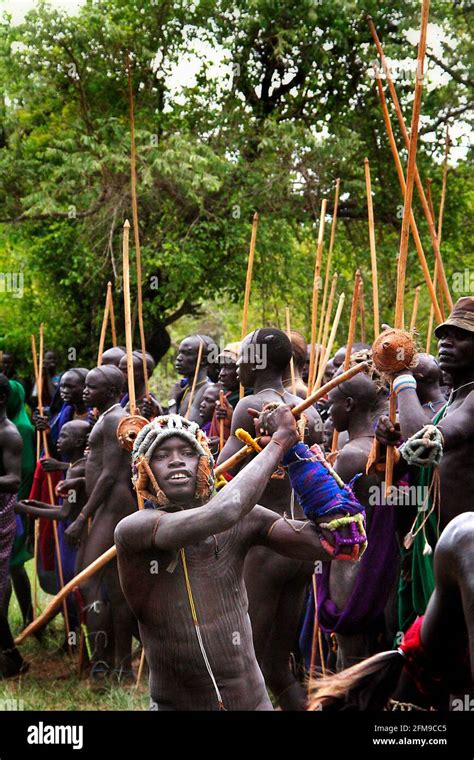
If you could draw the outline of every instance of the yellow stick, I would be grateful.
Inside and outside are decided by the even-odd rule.
[[[188,419],[191,411],[191,408],[200,368],[204,342],[203,340],[200,340],[195,369],[192,386],[189,397],[188,403],[187,410],[185,414],[185,419]]]
[[[107,287],[106,299],[105,304],[102,324],[99,343],[98,355],[97,362],[97,366],[101,366],[102,362],[102,357],[104,350],[106,334],[110,308],[111,282],[108,282]]]
[[[327,363],[330,357],[336,335],[345,298],[344,292],[339,298],[338,304],[331,332],[322,362],[320,364],[318,374],[313,389],[315,391],[319,388],[322,380]]]
[[[420,290],[421,290],[420,286],[416,286],[415,293],[410,323],[410,331],[414,330],[416,326],[416,322],[419,303]]]
[[[441,244],[442,230],[447,181],[450,141],[448,127],[446,130],[445,153],[443,172],[442,187],[440,204],[438,216],[438,224],[437,233],[439,246]],[[433,309],[431,306],[427,336],[426,353],[430,353],[434,316]],[[433,285],[435,289],[438,281],[438,263],[436,258],[433,279]],[[440,301],[443,322],[445,317],[443,309],[442,298]],[[434,212],[433,214],[433,221],[434,219]]]
[[[383,117],[387,132],[388,137],[394,160],[400,185],[403,195],[405,195],[406,183],[393,132],[384,93],[378,68],[374,66],[376,82],[380,97]],[[425,281],[435,312],[437,319],[441,322],[442,318],[435,291],[433,285],[418,231],[412,210],[410,216],[411,230]]]
[[[334,203],[330,239],[326,268],[322,302],[317,341],[320,346],[322,342],[323,323],[325,318],[329,284],[330,271],[332,260],[332,256],[335,237],[340,187],[340,179],[336,178],[336,183]]]
[[[290,363],[290,369],[292,385],[292,391],[293,395],[296,395],[296,383],[294,365],[294,361],[293,356],[291,356]],[[288,339],[291,341],[290,317],[289,308],[287,305],[285,309],[286,323],[286,327]]]
[[[425,217],[427,222],[432,245],[438,265],[442,285],[445,296],[450,309],[452,309],[453,305],[439,248],[439,243],[433,220],[430,211],[418,170],[415,163],[415,181]],[[390,70],[386,60],[384,52],[371,18],[369,15],[368,20],[369,27],[380,57],[391,95],[396,111],[402,135],[407,150],[410,144],[410,138],[407,130],[398,98]],[[423,70],[420,66],[420,58],[418,55],[418,63],[416,75],[418,79]],[[425,1],[422,11],[422,26],[424,18],[428,16],[428,8],[425,9]],[[420,35],[420,42],[424,42],[423,41]]]
[[[117,345],[117,340],[115,320],[112,285],[111,288],[110,293],[109,310],[111,327],[112,339],[112,344],[115,348]]]
[[[320,362],[322,360],[327,342],[329,331],[329,327],[331,319],[337,284],[338,279],[338,275],[336,272],[333,276],[326,314],[325,319],[324,329],[320,349]],[[318,369],[319,372],[319,366]]]
[[[37,618],[38,610],[38,584],[37,561],[38,552],[39,530],[39,524],[38,520],[34,520],[34,564],[33,571],[34,575],[33,588],[33,619]],[[38,391],[39,393],[39,377],[38,362],[36,350],[35,336],[31,335],[32,352],[33,362],[33,367],[36,385]],[[41,435],[40,431],[36,431],[36,460],[40,460],[41,442]]]
[[[320,277],[321,263],[324,235],[324,231],[327,200],[323,199],[321,205],[320,221],[319,226],[317,248],[315,260],[314,278],[313,282],[312,303],[311,328],[310,358],[308,380],[308,394],[314,383],[314,378],[316,371],[316,358],[315,354],[316,332],[319,292],[320,288]]]
[[[136,150],[135,129],[134,108],[133,91],[129,56],[127,52],[127,68],[129,99],[130,125],[131,135],[131,152],[130,161],[132,214],[136,260],[137,284],[137,305],[139,329],[142,358],[142,365],[146,399],[150,398],[146,354],[146,347],[143,318],[141,253],[139,232],[137,190],[136,163]]]
[[[357,316],[359,301],[359,297],[361,281],[361,275],[359,270],[357,270],[355,275],[350,317],[346,347],[346,349],[343,366],[343,371],[346,373],[350,366],[350,362],[354,340],[357,321]],[[332,452],[337,451],[338,439],[338,433],[335,429],[333,436],[332,445]]]
[[[365,309],[364,290],[363,285],[363,281],[361,278],[360,287],[360,293],[359,306],[361,322],[361,342],[366,343],[366,328]]]
[[[404,314],[404,298],[409,234],[414,183],[416,170],[416,159],[419,119],[421,108],[422,87],[425,55],[426,49],[426,39],[430,0],[422,0],[422,7],[420,37],[418,48],[415,88],[409,144],[406,182],[397,274],[397,285],[394,328],[403,328]],[[386,456],[385,487],[386,496],[389,495],[393,480],[394,454],[394,446],[388,446]],[[393,425],[396,420],[396,402],[392,382],[390,401],[390,419]]]
[[[259,216],[257,212],[255,212],[253,218],[251,237],[248,260],[247,266],[246,283],[245,287],[243,311],[242,319],[241,340],[245,338],[247,334],[248,320],[248,312],[250,295],[254,260],[256,241]],[[240,385],[239,394],[242,399],[244,395],[244,389],[243,385]]]
[[[365,158],[364,164],[365,170],[366,189],[368,213],[369,240],[371,260],[372,283],[373,293],[373,310],[374,332],[374,338],[377,338],[380,332],[379,302],[377,264],[374,219],[371,184],[370,167],[368,158]]]
[[[129,239],[130,225],[128,220],[125,220],[123,227],[123,293],[124,303],[125,333],[127,360],[127,370],[129,401],[130,413],[133,415],[137,413],[134,380],[133,363],[133,351],[131,321],[130,294],[129,250]]]
[[[41,322],[39,336],[39,374],[37,382],[38,394],[38,407],[40,415],[44,416],[44,409],[42,401],[43,385],[43,365],[44,343],[44,324]],[[64,580],[57,525],[56,521],[53,521],[53,531],[60,588],[64,588]],[[66,631],[69,655],[72,651],[71,648],[69,620],[66,599],[63,600],[63,609]],[[55,502],[51,477],[51,473],[47,471],[46,475],[50,504],[54,506]],[[48,459],[50,456],[47,435],[47,430],[42,430],[42,438],[44,453]]]

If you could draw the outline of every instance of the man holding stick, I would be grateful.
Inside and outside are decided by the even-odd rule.
[[[253,548],[246,561],[245,575],[256,655],[268,685],[284,710],[305,710],[305,693],[290,669],[289,660],[296,640],[307,588],[312,576],[313,563],[277,556],[264,545]],[[247,387],[253,387],[253,394],[240,400],[234,412],[230,436],[217,461],[222,462],[239,450],[243,444],[234,434],[240,428],[251,434],[253,426],[247,410],[251,408],[261,410],[264,405],[272,402],[296,404],[302,400],[284,388],[282,377],[292,355],[291,343],[286,334],[275,328],[263,328],[246,337],[242,344],[238,368],[240,382]],[[291,487],[288,475],[268,481],[259,502],[281,517],[287,512],[298,520],[303,518],[303,513],[297,502],[293,504]],[[309,407],[305,412],[307,423],[306,442],[311,444],[322,442],[322,422],[315,408]],[[239,471],[238,467],[231,470],[231,475]]]
[[[244,559],[251,548],[257,546],[303,561],[329,560],[330,556],[322,547],[317,528],[313,524],[281,519],[275,512],[256,505],[285,453],[290,453],[299,440],[295,418],[288,405],[281,405],[274,412],[262,414],[256,425],[258,430],[263,426],[267,444],[262,452],[220,492],[211,498],[214,488],[213,460],[205,437],[195,424],[177,415],[159,417],[142,430],[136,440],[133,453],[134,480],[138,493],[156,503],[157,509],[145,509],[121,521],[115,532],[121,582],[127,599],[137,617],[150,671],[151,710],[272,710],[255,655],[244,575]]]

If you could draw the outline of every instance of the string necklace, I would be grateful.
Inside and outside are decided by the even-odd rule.
[[[122,405],[118,402],[117,402],[102,413],[100,415],[97,420],[96,424],[97,424],[102,421],[103,418],[110,412],[115,408],[120,406]]]

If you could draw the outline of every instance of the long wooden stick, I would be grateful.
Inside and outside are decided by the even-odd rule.
[[[360,294],[360,288],[362,280],[360,270],[357,270],[355,274],[353,294],[352,298],[351,309],[346,349],[343,366],[343,371],[346,373],[350,366],[350,362],[355,335],[357,320],[357,316]],[[332,445],[332,452],[337,451],[338,441],[338,431],[334,430]]]
[[[365,307],[364,290],[363,281],[361,278],[360,287],[359,309],[360,315],[360,329],[361,333],[360,336],[361,342],[366,343],[366,326]]]
[[[320,357],[319,355],[320,363],[323,359],[323,357],[328,338],[329,330],[329,325],[330,325],[335,295],[338,279],[338,275],[336,272],[333,276],[329,298],[325,318],[324,330],[323,333],[320,348]],[[319,366],[318,369],[319,372]]]
[[[430,0],[422,0],[422,12],[420,38],[418,49],[416,77],[409,145],[406,182],[399,252],[395,317],[394,324],[395,328],[403,328],[403,321],[404,317],[403,310],[408,249],[410,222],[416,166],[416,159],[418,136],[419,120],[421,109],[421,105],[423,76],[426,47],[426,39]]]
[[[410,328],[409,326],[410,332],[414,330],[416,326],[416,322],[419,303],[419,301],[421,286],[416,286],[415,293],[410,322]]]
[[[317,341],[320,346],[322,342],[323,324],[325,318],[329,285],[329,280],[336,229],[338,208],[340,187],[340,179],[337,177],[336,182],[334,203],[331,228],[329,247],[326,265],[325,277],[322,302]]]
[[[112,342],[113,347],[117,347],[117,340],[115,320],[112,284],[111,286],[110,293],[109,310],[110,322],[111,326]]]
[[[38,578],[37,563],[39,539],[39,520],[34,520],[34,564],[33,571],[34,575],[33,586],[33,619],[37,618],[38,610]],[[31,335],[33,366],[34,373],[37,390],[38,390],[39,374],[36,347],[35,336]],[[41,434],[39,430],[36,433],[36,461],[40,460],[41,444]]]
[[[435,228],[419,173],[415,163],[415,181],[417,189],[428,226],[431,241],[435,256],[438,263],[440,278],[445,296],[450,309],[452,309],[453,304],[441,256],[437,234]],[[383,69],[386,76],[389,89],[396,111],[402,135],[407,150],[410,144],[410,137],[407,130],[391,73],[381,44],[371,18],[369,15],[368,20],[369,27],[376,46],[381,59]],[[429,2],[427,7],[427,0],[424,0],[422,10],[422,26],[423,24],[423,18],[427,18],[429,9]],[[417,81],[422,76],[423,68],[423,61],[420,68],[420,55],[418,55],[418,62],[416,74]],[[420,34],[420,43],[424,42]],[[425,35],[425,45],[426,43],[426,33]]]
[[[130,290],[129,253],[129,241],[130,223],[126,218],[123,227],[123,245],[122,249],[123,257],[123,290],[124,306],[125,328],[125,335],[127,359],[127,372],[130,414],[135,415],[137,412],[134,381],[133,360],[132,330],[131,325]]]
[[[101,366],[102,362],[102,357],[104,350],[107,327],[109,318],[110,304],[111,289],[112,285],[110,280],[107,285],[107,290],[103,317],[100,336],[97,362],[97,366]]]
[[[394,324],[395,328],[403,328],[404,316],[404,297],[409,235],[413,193],[416,169],[416,156],[418,136],[419,116],[420,116],[427,29],[429,14],[430,0],[422,0],[420,38],[418,49],[414,99],[409,144],[406,182],[398,263],[396,300]],[[386,496],[388,496],[393,483],[394,447],[388,445],[386,456],[385,487]],[[392,382],[390,392],[390,421],[395,425],[396,417],[396,401]]]
[[[41,615],[24,629],[15,640],[15,644],[21,644],[28,636],[32,634],[46,623],[52,616],[71,591],[82,583],[103,567],[117,555],[116,547],[113,546],[101,555],[88,566],[67,583],[56,596],[54,596]]]
[[[38,396],[38,407],[40,415],[44,416],[44,409],[42,401],[43,387],[43,366],[44,344],[44,324],[41,322],[39,334],[39,365],[38,369],[39,375],[37,380]],[[64,578],[57,525],[53,520],[53,529],[56,557],[60,588],[64,588]],[[69,654],[72,654],[70,635],[70,629],[66,598],[64,599],[63,608],[67,639],[68,649]],[[47,471],[46,475],[50,504],[54,506],[55,502],[53,487],[51,477],[51,473]],[[50,457],[47,434],[47,430],[42,430],[42,437],[43,448],[46,458]]]
[[[441,196],[438,217],[438,222],[437,235],[439,244],[441,247],[442,228],[443,224],[444,210],[446,192],[449,156],[450,141],[448,127],[446,129],[445,152]],[[430,353],[434,316],[434,311],[432,305],[430,311],[426,347],[426,353]],[[435,289],[438,281],[438,262],[436,258],[435,263],[433,279],[433,285]],[[440,298],[440,303],[442,311],[442,322],[445,318],[442,302]],[[433,217],[434,220],[434,212]]]
[[[316,367],[316,358],[315,354],[316,348],[316,331],[320,282],[320,276],[322,253],[324,237],[324,231],[327,200],[323,199],[321,204],[321,208],[315,264],[314,273],[312,297],[311,330],[310,355],[308,379],[308,393],[313,386]]]
[[[324,659],[324,654],[321,630],[319,625],[318,612],[317,590],[316,575],[317,574],[313,573],[312,580],[312,585],[314,601],[313,637],[312,642],[309,679],[308,686],[308,691],[311,691],[313,685],[311,679],[313,679],[316,673],[316,662],[318,650],[323,675],[326,675],[326,669]]]
[[[192,403],[194,395],[200,368],[202,356],[204,341],[200,338],[200,342],[197,355],[195,370],[191,389],[188,401],[187,409],[185,415],[185,419],[188,419],[191,412]]]
[[[374,65],[375,78],[380,98],[383,117],[400,185],[403,194],[405,196],[406,184],[403,170],[395,140],[385,97],[381,81],[380,70]],[[425,281],[435,312],[437,319],[441,322],[442,318],[440,309],[429,271],[415,219],[411,210],[410,219],[411,230],[421,267]]]
[[[314,386],[314,390],[316,390],[320,387],[326,366],[329,360],[335,339],[345,299],[345,295],[343,292],[339,298],[338,304],[328,343],[325,349],[324,357],[319,367],[318,374]]]
[[[379,301],[378,284],[377,262],[375,232],[372,193],[371,183],[370,166],[368,158],[365,158],[364,162],[368,215],[369,239],[371,262],[373,302],[374,338],[377,338],[380,332]]]
[[[133,90],[129,55],[127,54],[127,69],[129,101],[131,144],[130,164],[131,184],[132,216],[136,258],[138,319],[142,360],[142,364],[146,399],[150,398],[148,375],[146,352],[146,346],[143,319],[141,254],[140,242],[138,214],[137,191],[135,125]]]
[[[247,334],[248,322],[248,312],[253,270],[257,233],[259,216],[257,212],[255,212],[253,217],[251,237],[247,266],[246,283],[245,287],[243,311],[242,317],[241,340],[245,338]],[[245,390],[242,384],[240,384],[239,393],[241,399],[243,398]]]
[[[24,629],[15,640],[16,645],[20,644],[29,636],[45,624],[58,608],[65,597],[76,587],[92,576],[109,562],[117,556],[117,547],[112,546],[66,584],[61,590],[51,601],[41,615]],[[292,409],[292,413],[296,418],[307,408],[315,403],[338,385],[350,379],[360,372],[368,372],[369,366],[365,361],[351,368],[348,372],[338,375]],[[254,450],[251,446],[244,446],[237,453],[215,468],[214,472],[217,477],[243,459]]]
[[[293,395],[296,395],[296,384],[294,364],[293,354],[290,360],[290,370],[292,386],[292,391]],[[287,305],[285,311],[287,336],[291,344],[290,311]]]

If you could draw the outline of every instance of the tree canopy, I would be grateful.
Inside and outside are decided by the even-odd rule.
[[[169,347],[168,327],[184,315],[197,314],[201,302],[242,302],[251,222],[255,209],[260,217],[252,299],[264,321],[282,320],[285,303],[292,305],[293,323],[308,332],[315,247],[321,199],[326,197],[331,215],[336,177],[342,181],[333,271],[339,272],[339,290],[350,290],[355,268],[359,265],[366,280],[367,308],[370,304],[370,271],[364,165],[366,155],[371,166],[383,319],[391,319],[395,294],[395,271],[403,202],[385,131],[371,66],[377,55],[365,18],[371,14],[387,55],[398,65],[396,82],[406,121],[410,123],[416,43],[407,32],[418,29],[420,5],[413,0],[200,0],[89,0],[72,16],[41,3],[18,26],[4,15],[0,38],[0,75],[4,86],[0,109],[0,266],[3,271],[24,273],[24,297],[1,293],[0,345],[28,358],[30,333],[45,321],[48,341],[65,353],[72,345],[84,364],[95,359],[107,281],[113,280],[116,293],[121,289],[121,231],[124,219],[131,218],[130,179],[130,129],[126,60],[130,61],[137,135],[137,172],[145,322],[149,348],[158,359]],[[446,125],[466,125],[457,141],[467,141],[471,80],[467,4],[432,0],[430,21],[438,27],[441,51],[428,49],[428,62],[435,79],[424,90],[418,162],[422,178],[431,177],[436,210],[439,199]],[[447,274],[462,270],[470,246],[469,207],[472,202],[470,149],[466,146],[448,179],[442,248]],[[407,305],[422,277],[414,249],[410,251],[407,287]],[[434,260],[420,206],[415,199],[415,213],[431,268]],[[223,314],[228,337],[238,337],[238,326]],[[394,113],[392,119],[403,162],[407,160]],[[188,63],[196,73],[185,81],[178,75]],[[116,295],[116,314],[121,325],[121,305]],[[427,296],[421,309],[425,318],[429,308]]]

